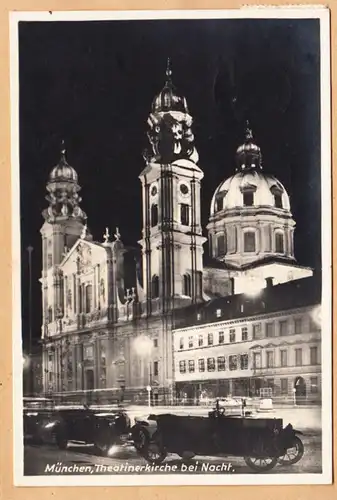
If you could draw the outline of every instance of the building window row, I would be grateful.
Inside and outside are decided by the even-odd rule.
[[[184,203],[180,204],[180,223],[185,226],[189,226],[190,224],[190,206],[187,204]],[[151,227],[156,227],[158,224],[159,220],[158,209],[158,205],[156,204],[152,204],[151,206],[151,210],[150,221]]]
[[[275,362],[275,350],[266,350],[266,368],[273,368],[278,366],[282,367],[294,366],[299,367],[304,365],[303,360],[303,348],[294,348],[294,364],[289,364],[288,353],[288,349],[280,349],[279,364],[277,365]],[[310,358],[309,365],[315,365],[319,364],[319,355],[317,346],[311,346],[310,349]],[[261,352],[253,352],[253,368],[258,369],[262,368],[262,356]]]
[[[235,328],[229,329],[228,338],[228,342],[225,342],[225,331],[219,331],[216,343],[215,334],[211,332],[207,334],[207,341],[205,342],[204,334],[199,334],[197,339],[193,336],[189,336],[187,345],[189,349],[196,347],[211,346],[219,344],[221,345],[227,343],[234,343],[238,341],[248,341],[248,327],[242,327],[238,333]],[[180,350],[184,349],[185,345],[185,337],[180,337],[179,342],[179,348]]]
[[[242,199],[244,207],[245,206],[254,206],[254,190],[250,189],[245,189],[242,194]],[[283,208],[282,197],[282,193],[276,192],[274,194],[274,206],[277,208]],[[214,210],[219,211],[223,210],[223,199],[226,194],[226,191],[222,196],[218,196],[216,200],[216,206]]]
[[[309,327],[306,326],[305,317],[299,316],[291,320],[287,319],[278,321],[269,321],[264,324],[260,323],[256,323],[252,325],[252,340],[256,340],[264,338],[272,338],[317,331],[318,328],[313,319],[309,317]],[[228,330],[228,339],[226,343],[225,331],[218,332],[218,337],[216,337],[217,334],[213,332],[208,333],[205,341],[204,334],[199,334],[195,343],[194,337],[189,336],[188,348],[216,345],[219,344],[231,343],[250,340],[249,336],[248,327],[246,326],[239,328],[232,328]],[[180,337],[179,349],[184,349],[184,337]]]
[[[194,373],[197,368],[199,372],[204,372],[207,370],[208,372],[221,371],[230,370],[228,371],[240,370],[244,370],[248,369],[248,354],[243,354],[239,355],[232,355],[228,356],[228,364],[226,364],[226,357],[222,356],[205,358],[200,358],[199,357],[197,367],[194,360],[181,360],[179,363],[179,373],[186,373],[188,368],[188,373]]]
[[[303,333],[311,331],[317,331],[317,326],[311,318],[309,318],[309,325],[307,329],[306,327],[304,317],[300,316],[291,320],[285,319],[277,322],[273,321],[266,322],[264,332],[261,323],[253,324],[252,335],[253,340],[260,339],[264,337],[269,338],[280,336],[284,336]]]

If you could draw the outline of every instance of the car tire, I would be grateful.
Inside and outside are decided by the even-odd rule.
[[[195,456],[195,454],[194,452],[186,450],[177,454],[181,457],[182,461],[187,462],[191,461]]]
[[[141,453],[142,455],[150,464],[157,465],[161,464],[167,456],[167,451],[163,445],[162,440],[160,435],[157,431],[152,437],[151,440],[148,440]]]
[[[273,469],[276,465],[278,461],[279,460],[275,457],[244,457],[244,459],[247,465],[255,472],[261,473],[269,471]]]
[[[140,427],[132,430],[132,436],[133,444],[138,453],[142,454],[144,450],[148,444],[150,440],[150,437],[148,431],[142,427]]]
[[[64,450],[68,447],[68,440],[65,435],[59,434],[57,434],[56,437],[56,443],[59,449]]]
[[[287,466],[295,464],[299,462],[303,456],[304,452],[304,446],[302,440],[297,436],[295,436],[293,440],[292,446],[288,448],[286,454],[281,457],[278,458],[278,463],[284,466]],[[293,448],[296,450],[292,453],[288,451]]]

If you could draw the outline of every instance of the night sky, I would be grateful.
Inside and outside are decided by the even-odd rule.
[[[202,185],[202,213],[203,227],[207,224],[211,197],[218,184],[234,172],[236,147],[244,141],[245,120],[249,119],[256,143],[262,148],[264,170],[277,176],[285,186],[291,198],[293,216],[298,224],[295,234],[295,252],[299,264],[321,268],[320,244],[320,56],[318,20],[209,20],[169,21],[54,22],[21,22],[19,30],[20,136],[22,280],[23,337],[28,335],[28,245],[33,245],[33,336],[39,338],[41,321],[41,300],[39,278],[41,274],[41,248],[40,229],[43,223],[41,212],[47,206],[45,186],[50,170],[59,161],[61,140],[65,140],[68,161],[78,172],[83,200],[81,204],[88,216],[88,224],[95,240],[101,241],[105,227],[109,226],[111,235],[118,225],[125,245],[135,245],[141,234],[141,186],[138,177],[144,166],[142,151],[147,147],[146,124],[152,100],[165,84],[166,58],[171,57],[174,84],[186,97],[194,122],[193,130],[200,159],[199,164],[205,175]]]

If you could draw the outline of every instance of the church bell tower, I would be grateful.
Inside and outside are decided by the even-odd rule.
[[[41,279],[43,300],[43,326],[56,321],[62,317],[63,309],[63,279],[59,266],[68,250],[74,245],[86,228],[86,222],[87,216],[79,206],[81,199],[79,195],[80,187],[78,183],[78,175],[74,168],[69,165],[66,159],[66,153],[62,142],[61,156],[58,163],[51,171],[46,187],[48,193],[46,197],[49,205],[43,212],[44,223],[41,229],[43,262]]]
[[[165,312],[177,307],[200,301],[202,297],[202,264],[203,244],[205,240],[202,235],[200,207],[200,190],[203,173],[198,164],[198,154],[194,145],[194,136],[192,132],[192,120],[185,97],[179,94],[172,83],[172,72],[168,61],[165,86],[154,99],[148,121],[148,138],[152,149],[143,153],[146,165],[140,176],[142,187],[143,215],[143,225],[142,238],[139,242],[142,248],[143,276],[143,284],[149,311]]]

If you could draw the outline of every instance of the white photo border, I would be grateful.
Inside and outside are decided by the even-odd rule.
[[[241,9],[207,10],[109,11],[10,12],[10,88],[11,110],[11,185],[12,207],[12,334],[13,390],[13,458],[14,486],[143,486],[190,485],[268,485],[331,484],[332,480],[332,270],[332,242],[331,123],[330,46],[330,10],[323,6],[313,6],[277,6],[273,7],[247,6]],[[21,301],[21,249],[20,226],[20,179],[19,156],[19,51],[18,34],[20,21],[79,21],[175,19],[320,19],[320,42],[321,66],[320,70],[321,112],[320,118],[321,132],[321,184],[322,230],[321,237],[322,259],[322,310],[321,316],[322,326],[322,377],[322,473],[305,474],[242,474],[238,475],[230,474],[207,475],[203,474],[132,475],[24,476],[23,468],[22,377]]]

